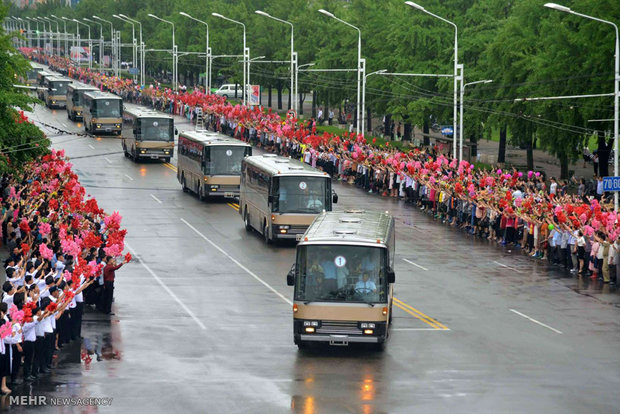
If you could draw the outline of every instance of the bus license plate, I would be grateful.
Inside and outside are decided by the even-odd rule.
[[[234,198],[234,193],[230,192],[225,192],[224,195],[225,198]]]
[[[303,235],[304,234],[297,234],[296,237],[296,241],[300,241],[302,239]]]

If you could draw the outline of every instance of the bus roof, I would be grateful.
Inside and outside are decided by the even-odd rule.
[[[302,240],[298,245],[309,244],[315,244],[325,242],[329,243],[350,244],[357,244],[355,243],[378,245],[384,246],[389,242],[389,238],[393,223],[393,217],[387,212],[383,213],[379,212],[359,210],[344,210],[346,211],[328,212],[324,212],[317,216],[304,235]]]
[[[124,107],[124,114],[138,118],[149,118],[168,119],[172,119],[171,115],[155,111],[155,110],[138,106],[137,105],[125,104]]]
[[[48,77],[45,79],[49,82],[67,82],[71,83],[72,81],[72,79],[64,77],[61,75],[56,75]]]
[[[67,87],[73,90],[84,90],[93,91],[98,90],[97,88],[91,85],[75,81],[71,81],[73,82]]]
[[[182,136],[188,139],[193,141],[202,143],[206,145],[223,146],[242,146],[247,147],[251,146],[248,143],[235,139],[223,134],[211,131],[192,131],[190,130],[181,132],[179,136]]]
[[[281,156],[274,154],[263,154],[254,156],[246,157],[243,162],[247,163],[264,171],[273,176],[306,176],[329,177],[328,174],[300,161],[296,159]]]
[[[88,92],[83,95],[85,96],[94,99],[115,99],[122,100],[122,98],[118,96],[108,92],[103,92],[98,90],[94,90]]]

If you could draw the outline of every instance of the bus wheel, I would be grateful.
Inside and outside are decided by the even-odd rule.
[[[186,180],[183,174],[181,181],[182,183],[182,188],[183,192],[188,192],[188,189],[186,184]]]
[[[381,352],[385,351],[386,347],[386,342],[382,342],[380,343],[376,343],[374,347],[375,351],[380,352]]]
[[[164,159],[164,163],[170,163],[171,158],[169,157],[165,158]]]
[[[199,184],[196,192],[199,200],[204,201],[206,198],[203,192],[203,187]]]
[[[393,314],[392,309],[392,304],[390,304],[389,314],[390,314],[389,319],[389,323],[391,326],[392,322],[392,318]]]
[[[244,215],[243,218],[245,226],[246,231],[251,231],[251,228],[249,215],[247,212],[247,207],[244,211]]]
[[[308,342],[299,340],[297,343],[298,349],[299,350],[305,350],[309,349],[309,344]]]
[[[269,228],[267,223],[265,223],[264,228],[264,229],[263,233],[266,244],[271,244],[272,240],[270,239],[269,232]]]

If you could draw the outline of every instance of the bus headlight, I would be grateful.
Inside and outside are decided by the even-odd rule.
[[[219,187],[219,185],[210,185],[211,192],[212,191],[216,191]]]
[[[282,229],[286,229],[286,230],[290,229],[290,226],[288,225],[280,225],[279,228]]]
[[[116,127],[119,128],[122,126],[119,124],[115,124]]]
[[[375,327],[375,323],[366,323],[362,322],[361,324],[360,322],[360,328],[363,329],[374,329]]]
[[[313,327],[305,327],[305,332],[308,333],[313,333],[315,332],[315,328]]]
[[[365,335],[372,335],[374,332],[374,330],[372,329],[366,329],[363,331]]]
[[[146,150],[145,149],[141,149],[140,152],[141,154],[145,154],[146,152]]]
[[[97,124],[96,126],[99,130],[101,128],[101,124]]]
[[[78,111],[76,114],[77,116],[81,116],[81,112]]]
[[[317,327],[319,326],[319,322],[317,321],[304,321],[304,327],[309,327],[307,326],[313,327]]]

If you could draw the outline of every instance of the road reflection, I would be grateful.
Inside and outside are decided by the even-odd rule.
[[[352,346],[340,348],[325,346],[318,346],[313,349],[298,353],[295,363],[291,393],[291,411],[296,413],[305,414],[328,412],[354,412],[369,413],[376,412],[378,407],[383,403],[380,399],[388,393],[383,388],[384,369],[387,362],[391,359],[388,353],[379,353],[362,346]]]

